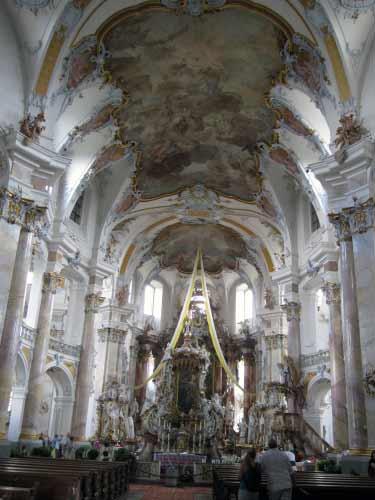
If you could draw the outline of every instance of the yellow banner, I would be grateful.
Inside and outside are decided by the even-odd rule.
[[[190,280],[188,292],[185,298],[184,304],[182,309],[180,315],[176,328],[170,343],[170,351],[174,350],[177,344],[183,329],[189,309],[190,302],[194,291],[195,283],[197,276],[198,267],[200,254],[200,250],[198,250],[196,256],[192,274]],[[134,387],[135,390],[138,390],[146,385],[160,374],[165,365],[163,358],[160,363],[153,373],[140,385]]]
[[[235,384],[239,389],[244,390],[239,384],[227,364],[220,345],[215,326],[210,305],[207,289],[204,271],[202,254],[200,256],[200,275],[202,286],[203,293],[205,301],[206,314],[209,330],[210,335],[216,354],[222,367],[233,384]]]

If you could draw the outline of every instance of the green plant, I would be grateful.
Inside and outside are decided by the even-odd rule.
[[[32,456],[45,457],[50,457],[51,453],[51,451],[49,447],[43,446],[41,447],[33,448],[31,454]]]
[[[123,448],[119,448],[115,450],[114,455],[114,460],[117,461],[125,461],[130,458],[132,457],[132,456],[131,452],[127,449]]]
[[[96,460],[99,454],[98,450],[94,448],[92,448],[87,451],[86,457],[91,460]]]
[[[76,459],[80,459],[85,458],[86,454],[90,449],[90,446],[86,445],[87,446],[80,446],[80,447],[76,449],[75,453],[75,457]]]
[[[341,473],[341,468],[334,462],[336,461],[326,459],[322,459],[317,462],[317,465],[318,471],[334,474],[338,474]]]

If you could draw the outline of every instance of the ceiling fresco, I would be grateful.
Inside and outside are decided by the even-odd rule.
[[[144,198],[154,198],[199,183],[224,194],[251,201],[261,189],[261,177],[254,149],[257,142],[271,142],[276,116],[265,104],[264,94],[283,67],[280,51],[286,40],[281,30],[268,19],[252,11],[232,7],[203,17],[180,16],[161,10],[126,17],[105,35],[103,42],[110,55],[106,65],[116,85],[122,88],[129,97],[129,104],[117,114],[124,142],[135,141],[142,155],[137,174],[137,188]]]
[[[151,254],[158,256],[162,267],[177,267],[178,271],[191,274],[196,254],[198,247],[202,250],[205,271],[211,273],[219,273],[224,269],[237,270],[239,265],[238,258],[248,259],[248,250],[246,245],[240,235],[228,227],[216,224],[205,224],[199,225],[183,224],[177,223],[163,229],[156,237],[152,245]]]

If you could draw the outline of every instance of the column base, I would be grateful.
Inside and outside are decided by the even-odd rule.
[[[368,471],[369,453],[364,454],[360,455],[356,453],[362,451],[362,450],[355,450],[356,455],[348,455],[342,456],[341,461],[341,469],[342,473],[348,474],[352,474],[353,472],[357,474],[366,474],[367,476]]]
[[[10,441],[6,439],[2,438],[1,440],[0,438],[0,458],[9,458],[11,454],[11,449],[14,444]]]

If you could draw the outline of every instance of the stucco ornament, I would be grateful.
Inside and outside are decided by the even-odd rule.
[[[27,8],[33,12],[36,16],[38,14],[40,10],[47,8],[54,8],[54,0],[15,0],[15,3],[17,7],[23,8],[23,7]]]
[[[329,83],[328,74],[324,59],[316,47],[314,47],[302,34],[294,34],[293,39],[293,43],[286,42],[286,43],[281,53],[287,69],[287,80],[291,80],[295,84],[301,87],[309,93],[313,98],[317,105],[321,107],[321,102],[322,98],[334,99],[327,87]]]
[[[347,146],[351,145],[361,140],[362,137],[366,134],[366,130],[361,124],[356,116],[352,113],[340,117],[340,125],[336,131],[336,135],[335,144],[338,150],[341,150]]]
[[[214,191],[207,189],[203,184],[198,184],[181,192],[179,197],[177,213],[180,220],[185,223],[192,224],[217,223],[220,221],[223,216],[223,211],[220,207],[219,200],[219,196]]]
[[[227,0],[165,0],[161,0],[161,4],[166,7],[182,13],[188,14],[192,16],[200,16],[206,12],[209,12],[220,8],[224,6]]]
[[[79,94],[83,89],[91,87],[96,81],[104,85],[107,81],[106,74],[104,70],[104,62],[109,56],[109,54],[101,43],[98,48],[96,35],[92,35],[85,38],[76,46],[72,48],[69,55],[64,59],[63,68],[63,72],[60,78],[62,84],[58,91],[52,97],[53,102],[57,97],[64,96],[63,103],[60,112],[61,115],[68,105],[72,103],[75,96]]]
[[[336,12],[343,12],[344,17],[353,19],[355,22],[361,14],[365,14],[371,11],[375,14],[375,0],[335,0],[336,6],[335,8]]]
[[[45,128],[42,124],[46,121],[44,113],[40,112],[33,118],[29,113],[20,123],[20,132],[25,136],[25,140],[26,144],[34,142],[38,140]]]

